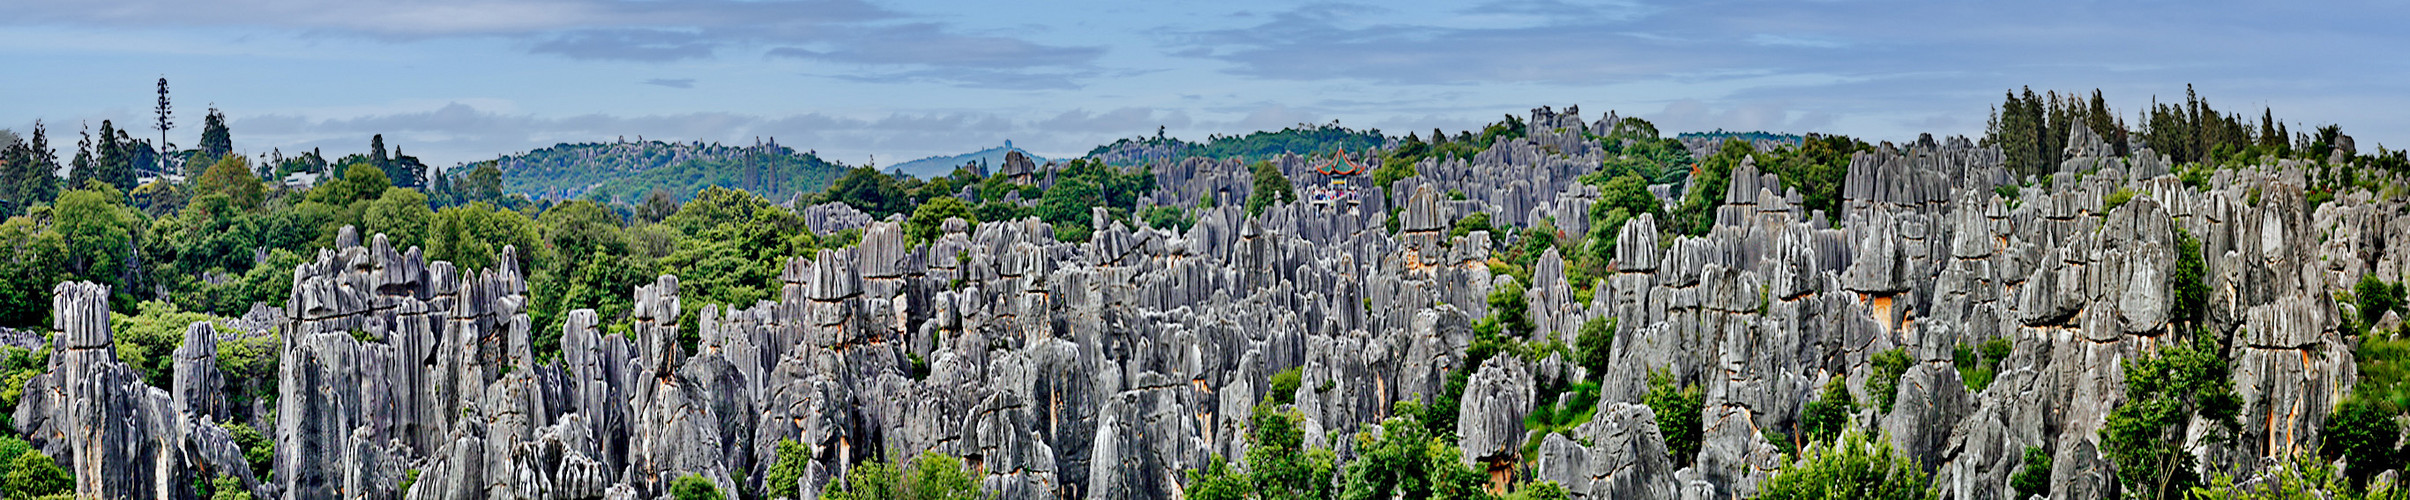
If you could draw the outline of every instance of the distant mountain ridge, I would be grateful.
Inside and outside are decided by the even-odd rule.
[[[992,171],[1002,165],[1006,154],[1017,150],[1037,163],[1042,164],[1051,160],[1012,145],[1008,139],[1003,146],[993,147],[974,152],[949,156],[933,156],[897,164],[882,170],[891,175],[901,174],[926,179],[950,174],[957,168],[971,162],[980,162]]]
[[[702,142],[620,141],[605,143],[568,143],[465,165],[472,168],[491,163],[502,173],[503,190],[539,199],[595,198],[635,203],[654,189],[664,189],[684,200],[707,186],[741,189],[781,201],[799,193],[819,192],[833,182],[848,167],[821,159],[811,152],[797,152],[773,141],[747,147]]]

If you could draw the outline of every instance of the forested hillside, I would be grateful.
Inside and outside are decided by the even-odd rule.
[[[70,148],[42,127],[0,136],[0,189],[11,201],[0,229],[0,423],[0,494],[11,498],[284,499],[1265,498],[2265,498],[2270,490],[2328,498],[2396,498],[2410,388],[2404,314],[2410,314],[2410,155],[2360,146],[2338,126],[2300,126],[2218,110],[2197,96],[2144,108],[2128,123],[2098,95],[2010,93],[1983,136],[1877,140],[1829,134],[1670,137],[1645,119],[1543,107],[1474,128],[1390,136],[1323,125],[1208,139],[1131,138],[1050,167],[918,177],[837,166],[774,144],[747,147],[649,142],[564,145],[434,174],[372,135],[367,153],[253,159],[221,118],[205,124],[212,143],[166,157],[210,159],[193,177],[135,184],[133,142],[116,129]],[[1340,184],[1320,169],[1341,146],[1373,170]],[[286,170],[327,173],[317,185],[283,185],[265,176]],[[1362,194],[1317,202],[1300,194],[1337,185]]]
[[[586,198],[634,204],[656,189],[685,199],[706,187],[741,189],[783,202],[794,195],[817,192],[835,180],[844,167],[772,142],[750,146],[652,141],[563,144],[468,165],[468,169],[491,164],[499,170],[505,192],[552,200]]]
[[[1334,124],[1312,125],[1302,124],[1277,131],[1258,131],[1243,135],[1226,136],[1217,134],[1200,143],[1165,137],[1159,133],[1153,137],[1126,138],[1093,149],[1088,155],[1118,166],[1129,166],[1160,162],[1175,162],[1189,158],[1234,159],[1250,162],[1269,159],[1285,154],[1308,156],[1326,154],[1342,149],[1360,152],[1386,147],[1389,139],[1376,129],[1356,130]],[[1517,120],[1509,115],[1508,121]]]

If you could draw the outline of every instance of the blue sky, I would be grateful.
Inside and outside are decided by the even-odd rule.
[[[2264,105],[2294,124],[2340,123],[2368,149],[2410,134],[2408,6],[2390,2],[1956,1],[1301,3],[1237,1],[892,2],[877,0],[421,0],[405,2],[278,0],[0,0],[0,126],[21,131],[42,118],[58,136],[102,119],[142,123],[135,136],[147,135],[155,78],[169,77],[178,107],[174,143],[194,144],[202,112],[212,104],[229,115],[238,150],[360,152],[373,132],[428,163],[447,165],[566,142],[645,138],[747,143],[762,136],[850,163],[887,163],[996,146],[1006,140],[1048,156],[1077,156],[1096,144],[1156,130],[1191,138],[1332,121],[1391,132],[1466,129],[1538,106],[1579,104],[1592,117],[1610,109],[1655,120],[1667,132],[1716,129],[1843,133],[1874,139],[1911,139],[1917,132],[1980,135],[1989,108],[2010,88],[2101,90],[2128,120],[2152,97],[2181,100],[2187,82],[2222,109],[2255,113]]]

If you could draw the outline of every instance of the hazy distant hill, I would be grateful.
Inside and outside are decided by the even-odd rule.
[[[1042,164],[1050,160],[1013,146],[1009,140],[1004,145],[964,154],[949,156],[934,156],[897,164],[883,169],[887,173],[894,174],[899,173],[925,179],[950,174],[957,168],[968,162],[978,161],[985,163],[991,171],[1001,165],[1006,154],[1011,151],[1020,151],[1035,163]]]
[[[821,191],[841,175],[846,167],[772,143],[750,146],[735,146],[697,142],[624,142],[564,144],[469,165],[492,163],[503,173],[504,190],[537,198],[567,199],[593,195],[602,199],[634,202],[656,187],[666,189],[685,200],[706,186],[737,187],[781,202],[796,193]]]
[[[1127,166],[1176,161],[1191,157],[1220,158],[1237,158],[1248,161],[1269,159],[1284,154],[1319,155],[1342,149],[1360,151],[1389,147],[1391,140],[1376,129],[1355,130],[1332,124],[1313,125],[1302,124],[1277,131],[1258,131],[1242,136],[1212,135],[1203,143],[1190,142],[1162,136],[1127,138],[1096,147],[1088,155],[1114,165]]]

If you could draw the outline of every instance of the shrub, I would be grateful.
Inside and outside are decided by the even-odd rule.
[[[689,474],[675,480],[670,487],[671,497],[676,500],[725,500],[725,496],[714,482],[698,474]]]
[[[2191,324],[2196,324],[2205,318],[2208,302],[2209,287],[2206,281],[2205,263],[2201,253],[2201,241],[2180,224],[2174,226],[2177,240],[2178,259],[2167,278],[2168,288],[2173,292],[2170,303],[2170,321]]]
[[[1339,498],[1347,500],[1446,498],[1483,498],[1488,495],[1482,488],[1488,481],[1487,475],[1463,463],[1460,451],[1453,445],[1428,431],[1426,425],[1418,420],[1419,409],[1409,402],[1403,402],[1376,430],[1369,427],[1355,436],[1359,457],[1347,465]]]
[[[2393,311],[2401,307],[2404,300],[2404,288],[2402,284],[2388,284],[2381,281],[2372,273],[2364,273],[2359,281],[2353,288],[2353,295],[2356,299],[2356,306],[2362,325],[2372,325],[2378,322],[2386,312]]]
[[[2241,429],[2236,417],[2240,408],[2220,345],[2209,334],[2201,333],[2191,343],[2176,343],[2151,354],[2123,361],[2127,402],[2111,411],[2101,435],[2102,448],[2114,466],[2117,478],[2129,493],[2150,498],[2170,498],[2196,484],[2194,457],[2182,448],[2194,417],[2221,425],[2213,430],[2232,436]]]
[[[1331,479],[1337,469],[1337,457],[1331,450],[1319,448],[1308,449],[1305,444],[1302,413],[1294,409],[1280,410],[1259,404],[1254,409],[1249,421],[1246,460],[1251,470],[1249,490],[1267,498],[1321,499],[1330,497]]]
[[[2410,407],[2410,339],[2392,339],[2372,337],[2361,339],[2353,351],[2360,383],[2354,388],[2355,398],[2383,400],[2398,408]]]
[[[2328,460],[2342,459],[2348,462],[2349,479],[2355,487],[2363,485],[2377,472],[2396,468],[2400,465],[2395,444],[2401,436],[2402,426],[2393,418],[2401,412],[2388,401],[2356,397],[2345,400],[2323,425],[2322,457]]]
[[[1574,355],[1575,362],[1586,369],[1593,380],[1602,378],[1610,362],[1614,331],[1618,323],[1618,318],[1606,317],[1589,320],[1580,327],[1576,340]]]
[[[1987,388],[1996,376],[1998,364],[2010,353],[2012,348],[2007,339],[1996,337],[1981,343],[1979,348],[1972,348],[1963,344],[1956,347],[1953,352],[1954,364],[1961,375],[1962,381],[1970,392],[1979,392]]]
[[[267,477],[273,465],[274,451],[274,442],[252,427],[241,423],[228,423],[221,426],[228,431],[236,445],[243,450],[244,457],[253,470],[255,477]]]
[[[2112,211],[2133,199],[2136,193],[2130,188],[2121,187],[2117,190],[2108,194],[2104,197],[2103,206],[2101,212],[2105,214]]]
[[[1275,373],[1269,379],[1269,391],[1265,397],[1274,403],[1283,405],[1295,403],[1296,394],[1302,383],[1302,376],[1301,367],[1292,367]]]
[[[909,466],[900,468],[886,463],[875,461],[863,463],[849,470],[841,481],[834,481],[822,488],[821,499],[836,500],[964,500],[980,498],[977,481],[972,474],[964,469],[961,460],[929,450],[916,457]]]
[[[1474,231],[1494,232],[1494,228],[1491,222],[1491,218],[1486,212],[1477,212],[1450,223],[1450,228],[1447,233],[1450,239],[1459,238],[1467,235]]]
[[[3,478],[10,498],[29,498],[68,493],[74,488],[73,477],[57,465],[52,458],[38,451],[26,451],[18,456]]]
[[[2011,475],[2011,485],[2018,498],[2030,498],[2034,496],[2047,496],[2049,491],[2052,462],[2052,457],[2046,448],[2040,447],[2027,447],[2024,452],[2023,467]]]
[[[212,493],[209,500],[253,500],[254,496],[251,491],[245,488],[240,480],[234,477],[221,475],[214,479],[210,483]]]
[[[802,498],[801,480],[808,473],[810,454],[807,448],[793,439],[782,439],[777,443],[773,463],[766,473],[764,481],[764,496],[772,498]]]
[[[1703,424],[1703,394],[1697,386],[1678,387],[1675,378],[1669,373],[1658,372],[1650,374],[1648,391],[1644,396],[1644,403],[1652,409],[1659,430],[1665,439],[1670,458],[1678,466],[1686,467],[1693,461],[1700,447]]]
[[[1503,498],[1507,500],[1568,500],[1571,496],[1562,486],[1553,481],[1539,481],[1525,484]]]
[[[1827,441],[1837,436],[1845,429],[1851,415],[1857,408],[1856,402],[1847,389],[1845,378],[1833,377],[1825,386],[1820,398],[1805,404],[1801,414],[1801,433],[1811,442]]]
[[[1785,465],[1760,485],[1758,500],[1886,500],[1939,499],[1939,493],[1931,487],[1930,480],[1911,458],[1893,449],[1888,438],[1869,439],[1861,432],[1845,431],[1838,440],[1827,445],[1811,445],[1806,448],[1799,459]]]
[[[1875,353],[1871,359],[1872,371],[1865,384],[1880,409],[1887,413],[1891,411],[1895,401],[1899,380],[1912,363],[1903,348],[1895,348]]]

